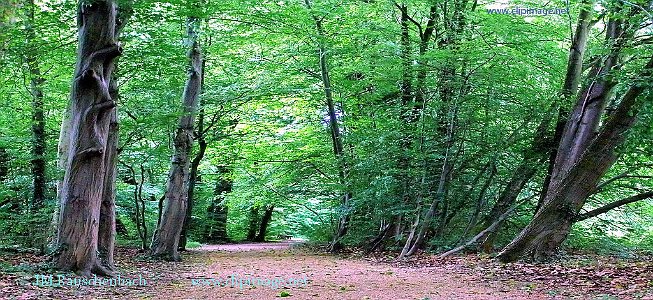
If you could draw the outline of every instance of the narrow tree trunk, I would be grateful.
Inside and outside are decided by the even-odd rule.
[[[204,242],[214,243],[227,241],[228,237],[226,229],[227,225],[228,208],[225,203],[226,194],[230,193],[232,191],[233,183],[231,172],[228,167],[219,166],[219,171],[220,177],[216,184],[214,196],[210,205],[207,210],[207,220],[203,238]]]
[[[204,114],[201,109],[198,120],[197,137],[199,148],[197,153],[191,162],[190,167],[190,172],[188,188],[188,206],[184,220],[182,230],[180,234],[179,249],[181,251],[185,251],[187,242],[187,232],[191,225],[192,219],[192,211],[194,204],[194,193],[198,177],[198,168],[204,156],[208,145],[204,137],[203,130],[204,132]]]
[[[340,184],[346,187],[342,197],[341,206],[341,211],[338,222],[338,226],[330,247],[330,252],[336,252],[342,247],[341,240],[346,234],[348,230],[350,216],[349,207],[349,203],[352,196],[348,183],[348,168],[345,161],[342,137],[338,123],[337,115],[330,78],[328,66],[328,57],[326,49],[326,35],[322,25],[323,19],[313,14],[310,0],[305,0],[305,5],[308,10],[311,10],[311,15],[315,23],[318,37],[318,50],[320,70],[329,116],[329,122],[333,148],[339,172],[339,176]]]
[[[254,239],[255,242],[264,242],[268,226],[271,220],[272,215],[274,207],[274,205],[268,205],[265,210],[263,215],[261,219],[259,230],[255,238]]]
[[[254,240],[256,236],[257,230],[259,227],[259,218],[260,220],[259,212],[259,208],[257,205],[253,205],[250,209],[249,223],[248,228],[247,238],[245,238],[249,241],[254,241]]]
[[[183,109],[184,115],[181,117],[174,141],[174,154],[172,158],[170,171],[167,183],[163,212],[161,218],[161,222],[154,235],[151,248],[151,255],[168,260],[179,261],[181,258],[178,252],[178,243],[187,209],[190,157],[193,141],[193,131],[194,115],[197,110],[201,86],[202,66],[202,59],[197,34],[199,18],[189,17],[187,23],[188,37],[190,38],[191,48],[188,54],[188,58],[190,62],[189,75],[183,95]]]
[[[45,200],[46,182],[46,164],[45,155],[46,147],[45,124],[43,94],[43,84],[45,80],[42,76],[38,61],[38,56],[36,46],[36,35],[34,30],[35,22],[35,7],[34,0],[26,0],[25,5],[27,12],[25,28],[27,40],[27,47],[25,54],[30,76],[30,93],[32,97],[32,133],[33,137],[32,144],[32,155],[31,168],[33,183],[33,191],[30,211],[35,212],[42,207]],[[41,241],[41,238],[36,239]]]
[[[79,45],[68,120],[70,125],[66,170],[61,191],[61,209],[58,224],[57,254],[55,258],[57,268],[64,270],[74,270],[88,277],[91,272],[102,274],[111,274],[108,270],[102,266],[98,258],[98,241],[99,221],[106,174],[106,152],[112,113],[116,104],[109,89],[111,85],[114,58],[122,54],[116,40],[117,4],[112,0],[97,0],[90,4],[81,4],[78,11]]]
[[[494,245],[494,241],[504,222],[498,220],[515,202],[526,184],[530,181],[546,158],[553,146],[549,144],[549,128],[552,119],[550,111],[541,122],[538,127],[529,148],[524,151],[522,160],[513,173],[512,177],[501,193],[488,215],[484,218],[482,229],[486,229],[493,224],[497,223],[494,230],[488,231],[476,240],[481,241],[480,247],[484,252],[488,253],[492,252]]]

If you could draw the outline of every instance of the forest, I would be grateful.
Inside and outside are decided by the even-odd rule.
[[[0,0],[0,299],[145,298],[168,299],[274,299],[281,296],[302,299],[653,299],[653,0],[222,0]]]

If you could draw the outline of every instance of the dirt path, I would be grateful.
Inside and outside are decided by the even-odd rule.
[[[457,270],[436,267],[418,268],[405,268],[359,260],[338,258],[334,256],[313,254],[299,251],[266,249],[269,245],[234,245],[224,248],[229,250],[244,249],[258,251],[226,252],[207,251],[206,247],[194,257],[195,269],[180,275],[180,279],[172,285],[163,287],[155,298],[160,299],[275,299],[285,295],[290,299],[479,299],[550,299],[544,295],[538,295],[519,290],[518,286],[507,284],[486,284],[478,282],[478,278]],[[264,285],[266,279],[275,280],[283,280],[288,283],[285,288],[276,288]],[[201,285],[199,279],[194,284],[190,278],[218,279],[220,282],[205,280]]]
[[[291,240],[293,239],[279,242],[253,243],[234,244],[214,245],[204,245],[198,249],[201,251],[227,251],[231,252],[250,251],[273,250],[281,250],[294,248],[299,245],[305,241],[299,240]]]
[[[262,300],[283,298],[292,299],[423,299],[653,299],[653,294],[646,292],[637,297],[631,297],[635,293],[627,291],[618,297],[606,298],[560,276],[542,278],[530,269],[524,270],[534,278],[528,279],[526,273],[514,272],[524,268],[524,265],[502,266],[491,260],[470,256],[439,260],[427,256],[411,262],[394,263],[386,258],[343,257],[305,251],[294,240],[281,243],[266,243],[204,246],[197,250],[183,253],[184,261],[176,263],[153,261],[131,249],[119,248],[115,259],[123,278],[144,278],[146,285],[100,286],[87,285],[75,286],[38,286],[35,282],[36,274],[48,274],[47,270],[34,269],[28,272],[0,273],[0,299],[248,299]],[[20,269],[26,257],[4,258],[0,256],[0,264],[11,264]],[[649,277],[649,266],[636,264],[628,267],[631,272],[638,268],[644,272],[633,278]],[[552,271],[543,270],[547,274],[555,272],[562,275],[567,269],[559,270],[554,265]],[[570,278],[580,278],[579,274],[569,273]],[[555,278],[562,278],[561,284],[556,282]],[[34,258],[29,264],[38,265]],[[601,286],[603,281],[597,281],[597,286]],[[648,286],[647,281],[642,281],[643,286]],[[535,270],[543,268],[536,265]]]

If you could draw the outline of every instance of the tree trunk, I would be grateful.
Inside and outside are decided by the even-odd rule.
[[[200,110],[197,132],[197,138],[199,146],[198,152],[190,163],[190,172],[188,188],[188,206],[184,220],[182,230],[180,234],[179,249],[181,251],[185,251],[187,242],[187,233],[192,221],[192,212],[194,201],[194,193],[198,176],[198,168],[204,156],[208,145],[204,137],[203,131],[204,113]]]
[[[257,234],[254,239],[255,242],[264,242],[268,226],[271,219],[274,207],[274,205],[268,205],[265,210],[263,215],[261,219],[259,230]]]
[[[257,205],[253,205],[250,209],[250,214],[249,221],[247,238],[245,238],[249,241],[254,241],[254,240],[256,236],[257,230],[259,227],[259,218],[260,220],[259,212],[259,208]]]
[[[549,128],[552,120],[550,114],[546,116],[539,125],[529,149],[525,151],[521,162],[515,171],[508,185],[506,186],[483,224],[483,229],[487,228],[498,221],[500,216],[509,209],[517,199],[523,188],[533,177],[544,160],[549,157],[550,163],[542,195],[546,195],[546,187],[550,182],[553,163],[557,150],[561,137],[566,113],[563,107],[577,92],[582,70],[582,63],[586,47],[592,12],[591,4],[592,0],[587,0],[582,4],[587,5],[581,10],[569,54],[566,74],[561,92],[563,105],[559,105],[555,132],[552,140],[549,133]],[[481,243],[480,248],[487,253],[492,252],[494,247],[494,241],[504,222],[500,220],[493,230],[487,231],[478,239]]]
[[[116,104],[110,90],[114,65],[113,60],[122,53],[116,39],[117,6],[114,0],[97,0],[90,4],[81,4],[78,11],[79,45],[68,120],[70,125],[66,170],[61,191],[61,209],[58,224],[56,266],[62,270],[74,270],[88,277],[91,272],[107,275],[111,273],[101,263],[98,258],[98,241],[99,221],[106,174],[106,153],[111,117]]]
[[[522,160],[513,173],[512,177],[501,193],[491,210],[484,220],[481,230],[485,229],[497,222],[495,229],[490,231],[485,231],[485,234],[476,239],[481,242],[480,247],[484,252],[489,253],[493,251],[495,239],[505,220],[500,222],[499,219],[516,201],[524,187],[532,178],[536,173],[538,169],[545,160],[553,145],[549,145],[549,127],[552,121],[551,112],[540,122],[529,148],[524,151]]]
[[[233,181],[231,173],[227,167],[219,166],[220,179],[217,181],[213,200],[207,210],[207,220],[203,240],[209,243],[215,243],[228,241],[228,237],[226,229],[227,224],[228,208],[225,203],[226,194],[230,193],[232,191]]]
[[[98,251],[101,265],[112,271],[116,270],[113,256],[114,252],[116,233],[116,207],[115,203],[116,193],[117,159],[118,151],[119,129],[117,111],[117,107],[111,114],[108,136],[105,151],[105,162],[106,170],[102,200],[100,210],[100,214],[98,240]],[[127,21],[131,17],[132,13],[133,0],[123,1],[121,6],[118,10],[117,22],[115,26],[115,35],[119,36]],[[117,80],[115,73],[116,68],[114,65],[114,70],[113,77],[110,83],[109,90],[112,99],[119,99]]]
[[[591,141],[585,151],[574,164],[558,182],[552,182],[542,206],[528,226],[508,245],[502,251],[497,257],[502,261],[507,262],[514,261],[525,256],[535,259],[542,259],[553,255],[568,235],[572,225],[578,218],[578,214],[588,197],[592,194],[601,178],[618,158],[618,153],[614,150],[624,142],[627,132],[634,124],[642,102],[637,102],[637,98],[644,90],[646,86],[639,84],[633,84],[624,95],[614,113],[608,117],[600,131]],[[653,70],[653,58],[651,58],[638,78],[649,78]],[[578,106],[584,105],[584,99],[580,98]],[[575,118],[571,117],[568,122],[576,122]],[[582,142],[583,136],[579,136]]]
[[[326,35],[322,25],[323,19],[313,14],[310,0],[305,0],[305,7],[309,10],[314,21],[318,37],[318,48],[319,62],[322,82],[328,109],[330,130],[333,145],[333,149],[338,167],[340,184],[346,187],[342,197],[341,206],[341,211],[336,232],[330,246],[330,252],[337,252],[342,247],[341,240],[346,234],[348,230],[350,216],[349,207],[349,203],[352,196],[348,183],[348,167],[345,161],[342,137],[338,123],[337,115],[330,78],[328,66],[328,59],[325,40]]]
[[[174,154],[172,158],[170,171],[168,177],[161,223],[155,232],[151,248],[151,255],[166,260],[179,261],[181,258],[178,252],[178,244],[187,208],[190,159],[190,154],[193,142],[193,131],[194,115],[197,110],[201,86],[202,66],[202,59],[197,35],[200,19],[190,16],[187,21],[187,33],[191,43],[188,57],[190,64],[189,75],[183,95],[183,115],[180,119],[174,142]]]
[[[25,5],[27,12],[25,28],[27,40],[27,47],[25,54],[30,76],[30,93],[32,97],[32,133],[33,137],[32,144],[32,155],[31,168],[33,183],[33,194],[30,211],[35,212],[42,207],[45,200],[46,184],[46,162],[45,158],[46,144],[45,128],[43,84],[45,80],[42,76],[37,57],[38,57],[36,46],[36,35],[34,30],[35,22],[35,7],[34,0],[26,0]],[[40,236],[37,240],[41,240]]]

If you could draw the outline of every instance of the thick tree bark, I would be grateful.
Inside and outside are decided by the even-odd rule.
[[[558,248],[567,237],[573,223],[578,219],[577,215],[587,199],[592,194],[601,178],[619,157],[615,149],[622,144],[626,138],[627,131],[633,126],[642,103],[637,101],[637,97],[644,91],[644,84],[633,84],[622,97],[617,108],[613,114],[609,116],[604,125],[591,141],[585,151],[559,182],[552,182],[543,205],[530,223],[510,244],[506,246],[498,256],[500,260],[505,262],[514,261],[526,255],[537,260],[553,255]],[[650,78],[653,68],[653,58],[651,58],[638,78]],[[582,97],[576,106],[585,105]],[[568,122],[578,122],[575,118],[571,117]],[[580,138],[582,143],[582,134]]]
[[[174,152],[171,163],[171,167],[167,183],[163,211],[160,224],[155,232],[151,248],[151,255],[166,260],[179,261],[181,258],[178,252],[178,243],[187,209],[190,157],[193,141],[193,125],[198,105],[201,86],[202,66],[202,59],[197,35],[197,31],[200,20],[190,16],[187,21],[187,32],[191,45],[188,57],[190,62],[189,75],[183,95],[183,115],[180,119],[174,142]]]
[[[254,240],[256,242],[264,242],[267,231],[268,226],[271,220],[272,214],[274,209],[274,205],[268,205],[265,210],[261,220],[258,232],[255,237]]]
[[[592,15],[594,0],[586,0],[581,3],[583,5],[579,14],[577,25],[572,40],[572,44],[570,48],[569,53],[566,75],[561,92],[563,103],[558,109],[558,117],[552,143],[554,147],[549,155],[548,169],[545,178],[541,195],[536,208],[537,213],[547,195],[547,189],[550,184],[555,167],[555,162],[558,155],[558,147],[562,138],[568,116],[568,111],[564,108],[564,104],[571,101],[577,93],[583,69],[583,59],[585,54]]]
[[[115,271],[115,265],[113,257],[115,244],[116,232],[116,207],[115,207],[118,145],[119,131],[117,108],[111,112],[109,129],[105,151],[105,165],[106,169],[100,213],[98,240],[98,251],[101,265],[111,271]],[[123,2],[118,11],[117,21],[115,25],[115,36],[119,36],[127,21],[132,16],[132,10],[133,0],[129,0]],[[118,102],[119,98],[117,80],[115,73],[115,65],[113,77],[109,84],[109,92],[112,99]]]
[[[101,201],[98,240],[98,251],[101,264],[109,270],[115,270],[113,255],[114,251],[116,232],[116,213],[115,202],[116,162],[118,138],[118,126],[116,108],[111,114],[109,131],[105,151],[105,160],[106,172],[104,180],[104,188]],[[118,92],[114,83],[114,91]],[[113,93],[117,98],[117,93]]]
[[[608,22],[606,30],[606,43],[611,46],[610,52],[604,60],[594,65],[589,75],[594,79],[583,91],[579,96],[575,105],[565,125],[560,143],[557,149],[557,155],[551,175],[551,181],[547,193],[558,189],[563,179],[580,159],[584,152],[590,145],[597,132],[612,89],[616,84],[610,75],[616,64],[623,45],[630,34],[625,32],[622,20],[613,19]]]
[[[107,275],[111,273],[103,266],[98,258],[98,243],[99,221],[106,174],[106,152],[112,113],[116,104],[110,90],[114,65],[113,60],[122,53],[116,39],[117,6],[114,0],[99,0],[89,4],[81,4],[78,11],[79,45],[68,120],[69,124],[66,170],[61,191],[61,209],[58,224],[57,254],[55,260],[57,268],[64,270],[75,270],[87,277],[92,272]]]

